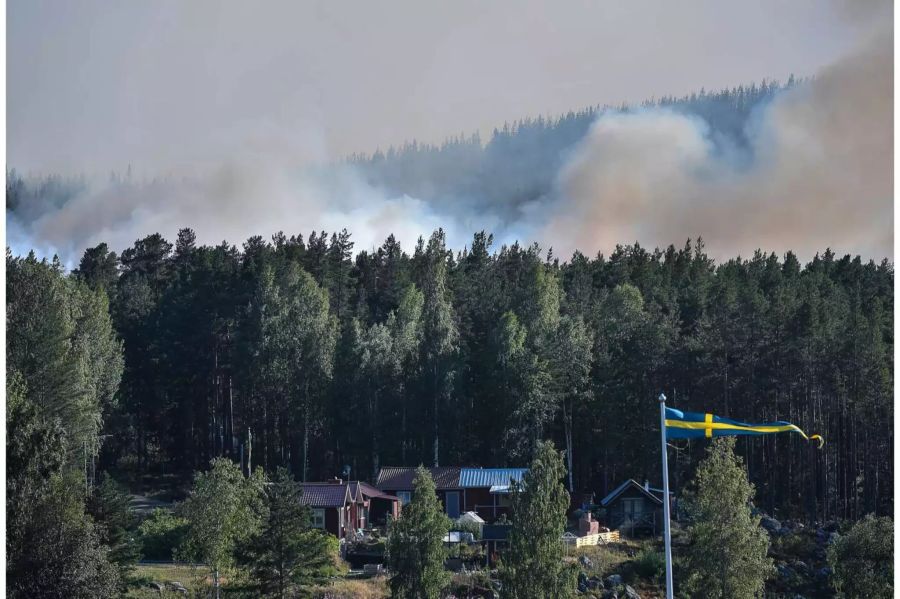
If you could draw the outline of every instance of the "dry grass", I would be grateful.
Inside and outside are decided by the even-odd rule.
[[[311,591],[313,599],[384,599],[390,596],[386,577],[380,576],[375,578],[365,579],[335,579],[331,585],[314,587]]]
[[[140,586],[129,591],[126,597],[130,599],[142,599],[152,597],[156,598],[163,597],[184,597],[170,591],[164,591],[162,595],[148,587],[151,581],[163,584],[175,581],[179,582],[190,591],[206,586],[205,579],[207,572],[204,568],[197,568],[186,565],[176,564],[138,564],[132,574],[133,578],[140,581]]]

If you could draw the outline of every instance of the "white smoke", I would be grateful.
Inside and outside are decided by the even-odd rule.
[[[406,248],[411,248],[419,236],[443,226],[451,243],[462,245],[470,233],[453,220],[434,212],[426,202],[407,196],[392,196],[367,184],[349,167],[330,167],[326,169],[290,169],[257,162],[225,164],[202,176],[163,179],[140,183],[127,180],[88,185],[87,189],[60,206],[45,206],[41,214],[29,222],[21,222],[14,213],[7,212],[8,242],[16,254],[33,249],[42,256],[58,254],[69,267],[75,265],[83,250],[103,242],[119,252],[141,237],[156,231],[172,241],[180,227],[194,227],[199,243],[216,244],[224,240],[238,245],[252,235],[261,235],[266,239],[279,230],[291,235],[299,233],[305,236],[313,230],[337,231],[347,227],[358,250],[376,248],[392,233]]]
[[[794,251],[806,259],[827,247],[878,259],[892,254],[893,76],[892,29],[866,30],[856,50],[809,81],[782,91],[751,119],[745,144],[715,138],[707,124],[697,117],[662,109],[610,112],[601,115],[558,173],[554,193],[538,202],[520,206],[512,217],[478,198],[463,198],[456,202],[396,195],[368,184],[350,165],[311,167],[322,163],[327,153],[320,138],[308,130],[302,145],[271,129],[247,132],[196,170],[144,183],[130,181],[87,184],[86,190],[65,203],[28,206],[7,214],[8,242],[15,253],[32,248],[44,255],[58,253],[69,266],[75,264],[85,248],[105,242],[118,252],[149,233],[158,232],[172,240],[180,227],[194,227],[200,243],[240,243],[252,235],[292,234],[348,228],[358,250],[374,248],[392,233],[410,250],[417,238],[443,226],[452,247],[462,248],[477,230],[494,231],[499,242],[535,240],[564,258],[577,248],[587,254],[612,251],[616,244],[637,241],[648,247],[681,244],[688,237],[703,237],[712,256],[724,258],[756,250]],[[883,21],[884,3],[863,21]]]
[[[805,259],[829,246],[837,251],[877,258],[892,256],[893,240],[893,102],[893,44],[891,30],[872,34],[850,55],[823,71],[813,80],[782,91],[752,119],[747,135],[750,147],[739,150],[715,142],[703,120],[661,109],[601,115],[558,177],[558,199],[548,211],[549,217],[541,236],[552,241],[562,256],[577,248],[584,252],[612,249],[618,243],[637,241],[648,247],[679,243],[689,236],[702,236],[713,256],[749,255],[756,249],[784,251],[793,250]]]

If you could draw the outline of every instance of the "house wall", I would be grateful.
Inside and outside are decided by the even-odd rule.
[[[508,514],[509,510],[508,505],[501,505],[501,503],[508,503],[508,496],[492,495],[488,487],[481,487],[477,488],[468,488],[464,489],[464,493],[465,499],[463,512],[468,511],[474,511],[488,523],[493,522],[503,514]]]
[[[632,524],[631,512],[626,512],[625,499],[641,500],[640,510],[634,512],[635,528],[640,529],[648,526],[654,534],[659,530],[663,522],[662,517],[663,512],[662,507],[653,502],[639,491],[632,489],[624,492],[612,502],[606,509],[605,525],[611,529],[617,529],[624,534],[631,534]]]
[[[343,531],[340,526],[340,519],[339,508],[325,508],[325,530],[334,535],[339,539],[344,537]]]
[[[459,494],[460,510],[460,514],[467,510],[463,509],[465,499],[464,494],[462,489],[436,489],[436,494],[442,506],[443,511],[446,513],[446,496],[447,492],[456,492]],[[381,489],[386,494],[395,496],[400,492],[411,492],[411,489]],[[398,506],[398,515],[402,506]]]

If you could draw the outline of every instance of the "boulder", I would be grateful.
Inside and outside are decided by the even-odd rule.
[[[164,585],[156,582],[150,582],[148,586],[152,589],[158,592],[162,592],[164,589]]]
[[[769,516],[765,516],[761,519],[760,524],[765,530],[771,534],[779,534],[782,528],[781,522],[776,519]]]
[[[625,585],[624,589],[625,597],[628,599],[641,599],[639,594],[629,585]]]
[[[604,599],[619,599],[619,595],[618,594],[615,590],[609,590],[604,593],[603,598]]]
[[[787,583],[792,583],[797,577],[797,572],[792,568],[789,565],[781,563],[783,564],[777,564],[776,567],[779,579]]]
[[[815,578],[818,583],[826,584],[832,575],[832,571],[830,567],[824,567],[819,569],[815,573]]]
[[[593,568],[593,562],[589,557],[585,555],[581,555],[578,559],[580,565],[585,569],[589,569]]]
[[[586,575],[583,571],[578,573],[577,588],[578,592],[582,593],[586,593],[588,589],[588,580]]]
[[[622,585],[623,581],[622,577],[618,574],[614,574],[609,576],[605,580],[606,586],[612,588],[617,587]]]
[[[791,567],[799,574],[804,577],[809,576],[811,572],[810,568],[804,561],[800,560],[796,560],[791,563]]]
[[[590,590],[600,590],[604,588],[603,580],[597,576],[593,576],[587,580],[587,588]]]

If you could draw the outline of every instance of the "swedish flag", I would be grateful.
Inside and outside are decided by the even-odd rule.
[[[667,439],[682,439],[707,438],[723,436],[746,435],[761,435],[785,432],[795,432],[801,435],[806,440],[817,440],[820,448],[824,445],[824,439],[819,435],[808,436],[797,426],[788,422],[780,421],[765,423],[751,424],[721,417],[708,413],[683,412],[676,409],[665,407],[665,430]]]

